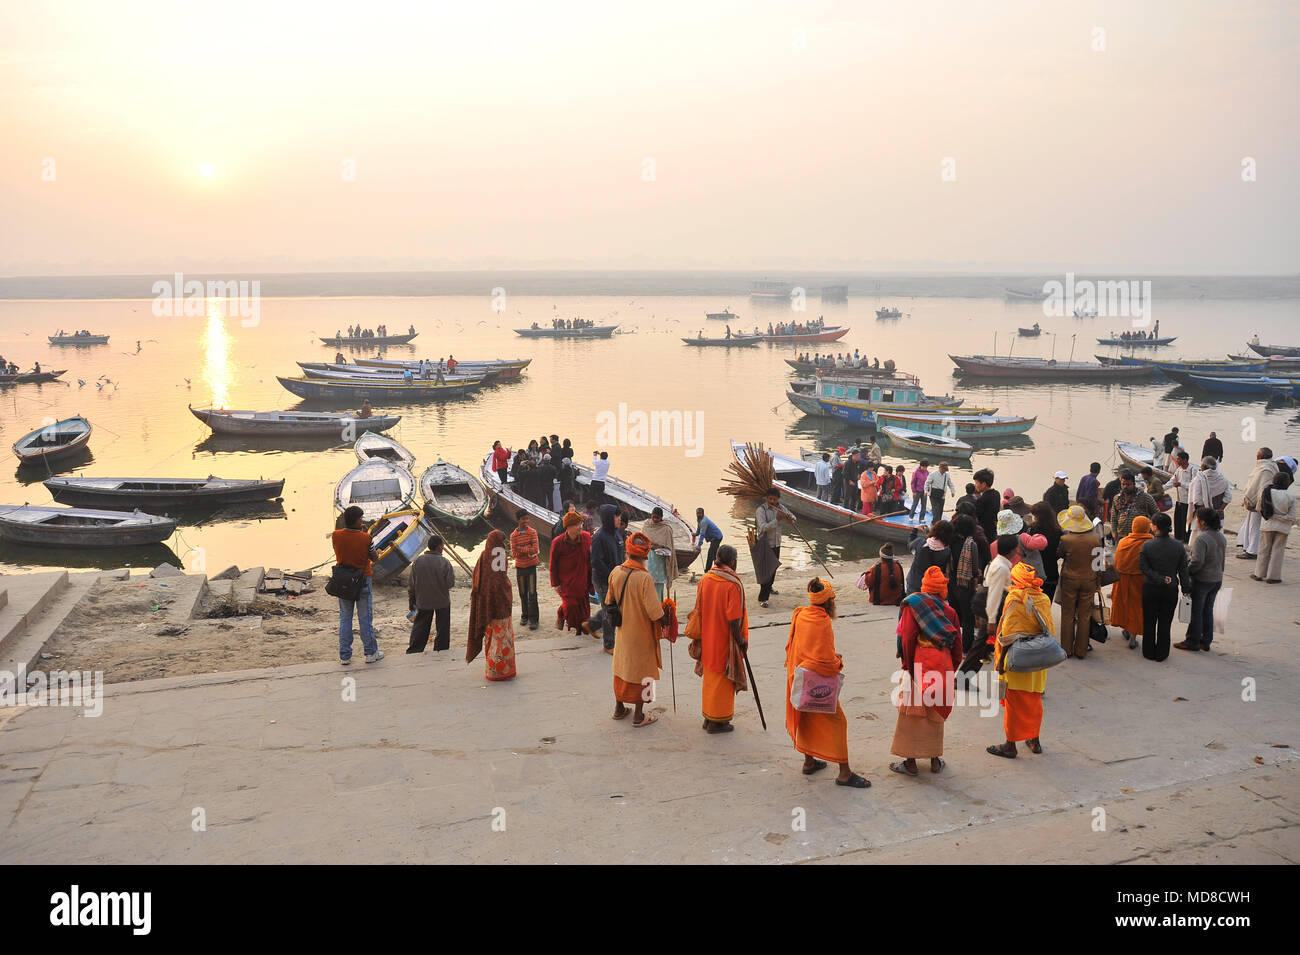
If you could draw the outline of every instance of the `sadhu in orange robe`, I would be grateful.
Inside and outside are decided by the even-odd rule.
[[[728,722],[734,717],[735,692],[748,689],[743,660],[731,634],[731,621],[740,621],[741,637],[749,638],[743,586],[735,572],[725,565],[716,565],[699,581],[695,609],[700,618],[700,654],[695,671],[702,676],[702,709],[704,718],[714,722]]]
[[[787,685],[786,690],[786,728],[797,751],[818,759],[844,764],[848,762],[847,720],[839,704],[834,715],[802,712],[796,709],[789,699],[796,668],[801,666],[824,676],[831,676],[843,670],[843,659],[835,650],[832,619],[821,606],[800,606],[793,611],[790,636],[786,648]]]

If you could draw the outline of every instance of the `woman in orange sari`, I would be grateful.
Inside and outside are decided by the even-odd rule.
[[[1120,541],[1116,547],[1114,559],[1119,578],[1112,588],[1111,598],[1112,602],[1109,625],[1121,627],[1123,634],[1129,641],[1130,650],[1138,646],[1137,636],[1144,633],[1144,616],[1142,602],[1142,591],[1144,576],[1141,570],[1139,559],[1142,546],[1153,538],[1148,517],[1140,515],[1133,519],[1131,532]]]
[[[958,614],[945,600],[948,582],[939,567],[931,566],[925,571],[920,592],[904,598],[897,628],[899,653],[906,678],[902,681],[896,703],[899,711],[891,752],[904,760],[891,764],[890,771],[913,776],[918,775],[917,758],[929,758],[931,773],[941,773],[945,764],[942,759],[945,722],[952,710],[955,671],[964,658]]]
[[[797,710],[790,698],[796,669],[801,667],[822,676],[834,676],[843,670],[843,659],[835,650],[832,620],[835,616],[834,591],[829,582],[814,578],[808,585],[810,605],[795,608],[792,616],[790,636],[786,648],[787,687],[786,692],[786,727],[797,751],[805,754],[802,774],[810,775],[826,768],[829,760],[839,764],[839,774],[835,781],[837,785],[866,789],[870,784],[865,778],[853,772],[848,762],[847,719],[838,701],[835,715]]]
[[[488,536],[484,549],[473,571],[466,662],[471,663],[485,647],[486,678],[490,681],[510,680],[516,676],[514,641],[512,625],[512,594],[507,571],[507,560],[504,533],[494,529]]]
[[[986,749],[991,755],[1014,759],[1017,754],[1016,742],[1024,741],[1032,753],[1041,754],[1042,749],[1039,737],[1042,720],[1046,670],[1028,672],[1001,672],[999,677],[1007,685],[1003,702],[1005,741],[1002,745],[991,745]],[[1013,567],[996,639],[996,661],[1000,671],[1009,646],[1022,635],[1045,632],[1052,634],[1051,602],[1041,589],[1042,582],[1028,563],[1020,562]],[[1039,623],[1034,610],[1044,623]]]

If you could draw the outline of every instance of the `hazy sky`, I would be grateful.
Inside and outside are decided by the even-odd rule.
[[[1293,273],[1300,269],[1300,3],[1206,0],[1060,2],[831,2],[375,2],[0,0],[0,274],[442,267],[1071,269],[1134,272]],[[1243,158],[1256,161],[1256,182],[1242,181]],[[956,181],[941,178],[950,157]]]

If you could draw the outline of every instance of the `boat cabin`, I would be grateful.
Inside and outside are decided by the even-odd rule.
[[[914,405],[922,401],[925,397],[919,386],[905,381],[879,382],[869,382],[846,380],[818,381],[815,392],[819,398],[867,402],[882,404]]]

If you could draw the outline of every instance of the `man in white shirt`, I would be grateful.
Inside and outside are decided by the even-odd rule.
[[[1176,540],[1186,543],[1188,539],[1187,516],[1191,484],[1199,469],[1191,465],[1189,453],[1180,449],[1175,456],[1176,464],[1173,470],[1171,480],[1167,486],[1167,490],[1173,490],[1175,497],[1174,529]]]
[[[815,464],[814,469],[818,499],[829,502],[831,494],[831,486],[833,467],[830,453],[822,453],[820,461]]]
[[[598,453],[593,451],[592,468],[591,493],[593,501],[600,503],[609,469],[608,452],[602,451]]]
[[[947,462],[940,462],[936,470],[929,473],[924,485],[924,493],[930,502],[932,514],[932,520],[935,524],[942,519],[946,494],[951,492],[955,497],[955,486],[948,472],[949,466]]]

